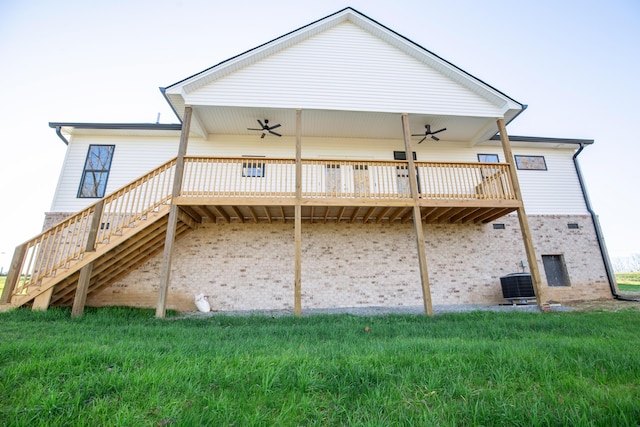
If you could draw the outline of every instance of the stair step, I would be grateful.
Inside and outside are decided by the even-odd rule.
[[[113,228],[109,237],[96,242],[94,251],[83,253],[70,260],[63,266],[59,266],[47,276],[42,278],[37,284],[31,284],[26,292],[20,295],[12,295],[15,299],[13,302],[0,307],[0,311],[5,311],[16,306],[25,304],[30,301],[34,301],[47,292],[53,292],[53,287],[63,283],[68,287],[71,281],[63,282],[72,274],[76,274],[83,265],[95,261],[101,262],[104,256],[113,248],[117,247],[137,235],[148,227],[153,227],[154,222],[165,219],[168,210],[168,206],[162,205],[156,209],[156,212],[149,212],[144,217],[138,218],[133,222],[124,226],[117,230]],[[151,228],[147,234],[154,235],[163,230]],[[60,292],[60,289],[56,288],[56,292]]]

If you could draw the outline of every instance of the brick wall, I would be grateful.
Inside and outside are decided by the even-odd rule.
[[[74,213],[60,212],[46,212],[45,215],[45,219],[43,225],[42,232],[50,228],[66,219]]]
[[[294,235],[293,222],[273,224],[205,224],[176,243],[167,306],[172,309],[195,310],[193,296],[201,292],[208,296],[214,310],[293,309]],[[413,224],[302,224],[302,307],[309,308],[368,306],[422,306],[422,296]],[[526,258],[516,215],[510,215],[495,222],[506,225],[504,229],[494,229],[493,224],[479,225],[444,224],[424,225],[427,257],[433,304],[484,304],[503,303],[499,277],[521,271],[520,262]],[[572,286],[549,288],[549,296],[555,301],[610,298],[611,295],[590,216],[529,216],[542,279],[547,283],[540,255],[563,255]],[[156,305],[162,258],[160,254],[100,294],[89,298],[88,305],[126,305],[152,307]],[[568,229],[567,223],[578,223],[579,229]]]

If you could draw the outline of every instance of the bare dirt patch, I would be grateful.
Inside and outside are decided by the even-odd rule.
[[[568,302],[564,302],[563,305],[571,308],[577,311],[618,311],[631,309],[640,311],[640,302],[627,301],[612,299],[608,299],[606,300],[580,301]],[[635,297],[636,299],[640,299],[640,298]]]

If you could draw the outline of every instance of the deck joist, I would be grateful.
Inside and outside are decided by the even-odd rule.
[[[329,200],[303,199],[301,203],[301,221],[308,223],[372,223],[401,224],[413,220],[413,200],[385,202],[360,200],[351,201],[347,204]],[[213,222],[229,223],[233,222],[264,223],[295,221],[295,202],[271,204],[266,200],[243,200],[241,204],[236,200],[193,200],[180,198],[177,202],[196,222]],[[515,211],[521,204],[516,201],[442,201],[419,201],[422,222],[427,224],[438,223],[458,224],[479,223],[488,223]]]

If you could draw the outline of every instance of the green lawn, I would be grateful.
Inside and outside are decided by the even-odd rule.
[[[637,425],[640,421],[640,312],[503,313],[481,312],[435,316],[396,316],[362,317],[346,315],[272,318],[215,316],[203,319],[155,319],[152,310],[116,309],[88,309],[85,317],[71,320],[68,310],[52,309],[44,313],[17,310],[0,315],[0,424],[22,426],[114,425],[183,426],[216,425],[371,425],[375,426],[548,425]]]
[[[625,292],[640,292],[640,272],[632,272],[630,273],[618,273],[615,275],[620,291]]]
[[[618,282],[620,282],[632,284],[639,284],[640,286],[640,272],[629,272],[627,273],[616,273],[616,278]]]

